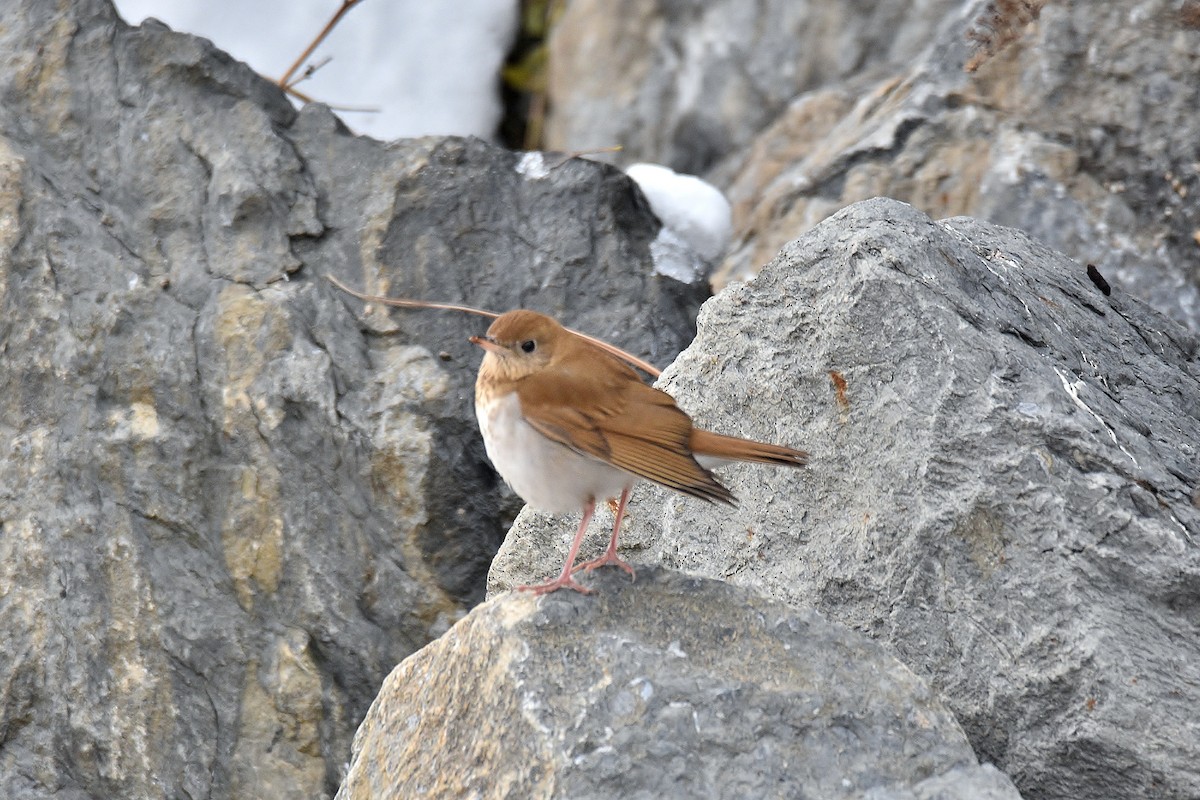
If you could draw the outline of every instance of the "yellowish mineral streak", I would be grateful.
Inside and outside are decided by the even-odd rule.
[[[322,718],[320,673],[311,655],[308,636],[303,631],[291,630],[278,638],[262,663],[256,660],[250,663],[245,674],[239,720],[238,743],[233,756],[232,771],[233,797],[316,797],[322,793],[326,766],[322,754],[319,729]]]
[[[353,761],[342,788],[347,800],[400,800],[415,797],[517,797],[541,800],[556,797],[554,755],[543,735],[539,714],[520,689],[513,691],[514,674],[527,656],[521,637],[505,634],[536,611],[536,602],[530,597],[527,602],[493,603],[460,621],[452,630],[397,666],[384,683],[355,738]],[[437,669],[437,665],[461,665],[474,664],[471,670]]]
[[[6,60],[5,70],[16,94],[31,99],[26,108],[34,110],[39,120],[29,122],[30,129],[40,129],[47,135],[58,133],[73,119],[71,103],[76,94],[68,64],[79,27],[72,14],[60,13],[54,25],[55,30],[47,34],[38,50],[29,49]]]
[[[108,709],[109,743],[123,743],[97,758],[97,766],[104,777],[125,787],[126,796],[154,796],[162,791],[158,781],[173,754],[163,744],[174,740],[176,709],[171,684],[172,669],[162,648],[161,622],[146,564],[127,512],[109,515],[103,564],[108,606],[108,628],[102,635],[105,672],[100,701]]]
[[[0,253],[6,257],[13,252],[21,238],[20,221],[20,210],[23,193],[22,185],[25,168],[24,159],[20,158],[6,140],[0,137]],[[0,303],[7,294],[8,269],[0,269]]]
[[[251,610],[256,592],[275,592],[283,570],[284,528],[281,501],[281,478],[259,429],[264,424],[271,399],[254,395],[254,383],[270,359],[290,346],[291,336],[284,310],[260,298],[258,294],[244,285],[233,285],[220,292],[214,334],[223,354],[224,384],[222,392],[223,428],[226,435],[240,439],[250,453],[250,462],[231,471],[221,524],[221,538],[226,567],[231,575],[240,606]]]
[[[232,578],[239,603],[245,610],[251,610],[257,590],[272,593],[277,590],[283,567],[284,526],[280,510],[280,478],[277,468],[268,461],[255,466],[243,465],[232,474],[230,492],[225,495],[226,504],[221,522],[221,540],[226,566]]]

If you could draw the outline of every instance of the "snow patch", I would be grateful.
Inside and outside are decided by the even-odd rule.
[[[655,243],[667,258],[677,261],[681,257],[674,249],[681,247],[693,251],[691,260],[702,262],[699,271],[719,260],[724,254],[729,242],[732,229],[731,208],[729,202],[717,188],[695,176],[678,173],[664,166],[639,162],[628,167],[625,172],[637,183],[664,227]],[[664,274],[679,270],[680,264],[675,263],[657,267]]]
[[[537,180],[546,178],[550,171],[542,153],[535,151],[524,152],[516,166],[516,171],[521,174],[529,178]]]
[[[461,0],[450,5],[419,0],[388,0],[362,3],[350,10],[310,58],[309,64],[331,59],[296,89],[332,106],[377,107],[378,113],[338,112],[351,130],[383,139],[428,135],[473,135],[492,139],[501,113],[498,74],[517,29],[518,0]],[[137,25],[148,16],[156,17],[176,30],[206,37],[219,47],[270,79],[278,78],[319,31],[339,5],[330,0],[114,0],[123,19]]]
[[[665,225],[650,246],[655,273],[669,277],[686,284],[696,283],[704,277],[708,269],[708,263],[701,259],[694,249]]]

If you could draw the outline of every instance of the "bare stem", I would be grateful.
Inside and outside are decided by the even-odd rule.
[[[497,313],[463,305],[388,297],[363,293],[350,288],[334,276],[326,274],[327,279],[341,290],[361,300],[395,307],[436,309],[458,311],[494,319],[502,315]],[[654,377],[660,376],[661,371],[645,361],[605,341],[567,327],[568,331],[583,338],[612,355]]]
[[[287,91],[290,87],[290,80],[293,75],[333,29],[344,15],[361,0],[343,0],[342,5],[335,13],[316,37],[276,83],[283,89]]]

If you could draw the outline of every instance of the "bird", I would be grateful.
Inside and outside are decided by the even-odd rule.
[[[734,505],[734,495],[703,465],[734,460],[802,468],[809,460],[806,451],[725,435],[697,428],[669,394],[642,381],[637,372],[615,354],[616,348],[570,330],[548,315],[521,308],[498,315],[483,335],[468,338],[484,351],[475,386],[475,410],[487,454],[500,476],[528,505],[556,514],[582,510],[582,518],[559,576],[542,584],[517,586],[538,596],[566,588],[590,595],[591,590],[574,580],[575,573],[613,564],[636,577],[633,567],[617,555],[618,536],[631,488],[640,478],[708,502]],[[607,550],[600,557],[578,565],[574,563],[597,504],[619,496]]]

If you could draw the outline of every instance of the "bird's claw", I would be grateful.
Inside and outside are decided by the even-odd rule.
[[[530,592],[536,596],[544,595],[564,588],[568,588],[586,595],[592,594],[593,590],[578,583],[569,574],[543,584],[533,585],[520,585],[516,587],[516,591],[523,592]]]
[[[627,562],[617,556],[615,552],[606,552],[605,554],[595,559],[580,563],[576,565],[572,568],[572,574],[581,570],[586,572],[590,572],[600,567],[612,565],[620,568],[629,573],[632,579],[636,580],[636,574],[634,568]]]

